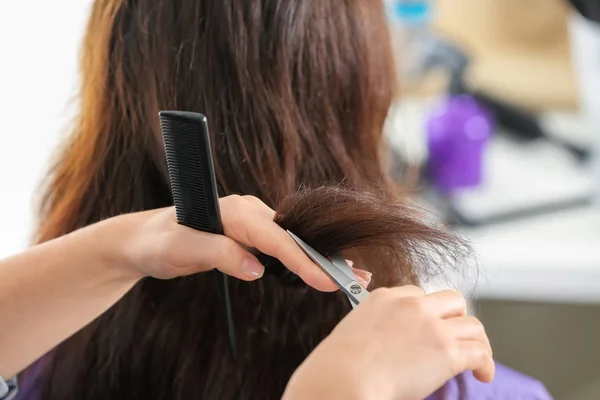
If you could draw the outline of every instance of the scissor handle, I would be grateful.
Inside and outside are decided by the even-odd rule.
[[[356,277],[350,266],[342,255],[340,253],[332,255],[331,260],[334,266],[340,270],[353,281],[341,288],[350,300],[352,306],[354,307],[364,300],[368,296],[369,292],[364,288],[356,281]]]
[[[356,281],[351,281],[348,285],[344,286],[343,290],[349,299],[353,307],[359,304],[367,298],[370,293],[365,289]]]

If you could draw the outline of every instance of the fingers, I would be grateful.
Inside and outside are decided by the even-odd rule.
[[[309,285],[321,291],[333,291],[338,288],[322,270],[309,259],[303,251],[287,233],[273,221],[268,211],[256,204],[256,201],[251,202],[239,196],[229,196],[221,200],[222,218],[225,235],[247,246],[255,248],[261,252],[276,258],[282,262],[289,269],[295,273]]]
[[[245,200],[254,206],[259,213],[273,222],[277,213],[263,202],[263,201],[256,197],[252,196],[242,196],[244,200]],[[319,283],[325,285],[320,289],[327,291],[338,289],[325,274],[319,269],[315,269],[316,265],[310,260],[311,265],[309,272],[316,272]],[[355,269],[357,280],[365,289],[371,281],[371,274],[367,271]],[[274,256],[284,263],[291,270],[305,280],[311,278],[295,270],[293,266],[288,266],[282,259],[277,256]],[[266,254],[270,254],[263,251],[256,246],[254,247]],[[275,225],[281,229],[276,223],[274,224],[268,224],[272,226]],[[297,245],[294,241],[294,244],[297,248]]]
[[[487,383],[491,382],[495,373],[495,364],[492,357],[485,344],[479,341],[460,341],[458,344],[458,371],[472,370],[475,378],[482,382]]]
[[[369,272],[361,269],[353,268],[351,267],[352,271],[356,277],[357,281],[362,287],[366,289],[370,283],[372,278],[372,274]],[[347,260],[349,265],[352,266],[351,261]]]
[[[463,317],[452,318],[444,320],[444,325],[448,331],[448,332],[459,340],[474,340],[482,342],[487,348],[490,354],[492,354],[492,350],[490,342],[483,325],[478,319],[472,316],[461,316]]]
[[[254,255],[249,252],[238,243],[230,238],[222,235],[215,235],[197,231],[198,237],[196,238],[202,240],[203,246],[191,246],[181,243],[182,248],[178,250],[177,246],[171,249],[172,252],[181,251],[190,252],[190,248],[199,253],[191,259],[203,259],[201,265],[195,263],[186,267],[181,271],[183,275],[191,274],[211,269],[217,269],[226,274],[242,280],[249,281],[255,280],[263,276],[264,272],[264,268]],[[211,249],[211,251],[206,251],[206,249]]]
[[[346,262],[351,269],[356,278],[358,283],[364,288],[367,289],[367,288],[371,281],[372,277],[372,273],[369,272],[365,270],[359,269],[353,267],[354,263],[352,260],[345,259]]]
[[[456,340],[458,344],[457,355],[457,371],[472,370],[475,378],[483,382],[490,382],[493,378],[495,371],[495,365],[493,359],[493,354],[491,346],[483,325],[478,319],[472,316],[462,316],[443,320],[443,329]]]
[[[463,296],[459,292],[451,290],[445,290],[430,294],[426,297],[427,307],[437,315],[443,318],[459,317],[467,314],[466,302]]]

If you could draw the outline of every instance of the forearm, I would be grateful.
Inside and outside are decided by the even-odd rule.
[[[14,375],[107,310],[123,296],[138,280],[134,275],[124,268],[105,246],[107,241],[101,235],[96,225],[32,248],[26,252],[0,262],[0,375],[7,378]]]

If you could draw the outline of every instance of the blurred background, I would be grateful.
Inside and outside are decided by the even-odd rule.
[[[388,1],[401,82],[401,96],[390,112],[386,132],[393,154],[395,176],[424,204],[472,241],[478,262],[467,274],[457,273],[452,282],[472,298],[471,310],[484,322],[498,360],[541,380],[556,399],[587,400],[600,399],[600,250],[600,0],[437,0],[433,1]]]
[[[600,2],[596,0],[386,0],[400,77],[400,98],[391,109],[385,129],[394,177],[409,191],[410,196],[469,239],[475,248],[478,263],[468,273],[449,276],[451,283],[470,296],[472,309],[486,325],[498,360],[541,380],[558,400],[600,399],[600,280]],[[39,183],[76,107],[77,51],[92,0],[62,0],[53,3],[36,0],[28,2],[0,2],[0,46],[3,56],[0,68],[0,108],[3,130],[0,148],[0,258],[25,248],[30,241]]]

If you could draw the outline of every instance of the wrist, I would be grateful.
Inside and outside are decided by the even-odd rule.
[[[127,216],[119,216],[110,218],[85,228],[81,231],[81,235],[77,238],[80,240],[80,248],[89,253],[87,258],[91,260],[96,260],[96,264],[113,280],[122,281],[128,283],[134,283],[145,277],[138,269],[133,266],[126,249],[128,238],[131,234],[127,224],[121,220]]]
[[[321,399],[336,400],[369,400],[374,398],[367,389],[362,379],[352,379],[349,375],[345,373],[345,369],[339,365],[334,365],[330,366],[322,364],[315,364],[307,365],[303,364],[298,368],[289,381],[282,399],[287,400]]]

